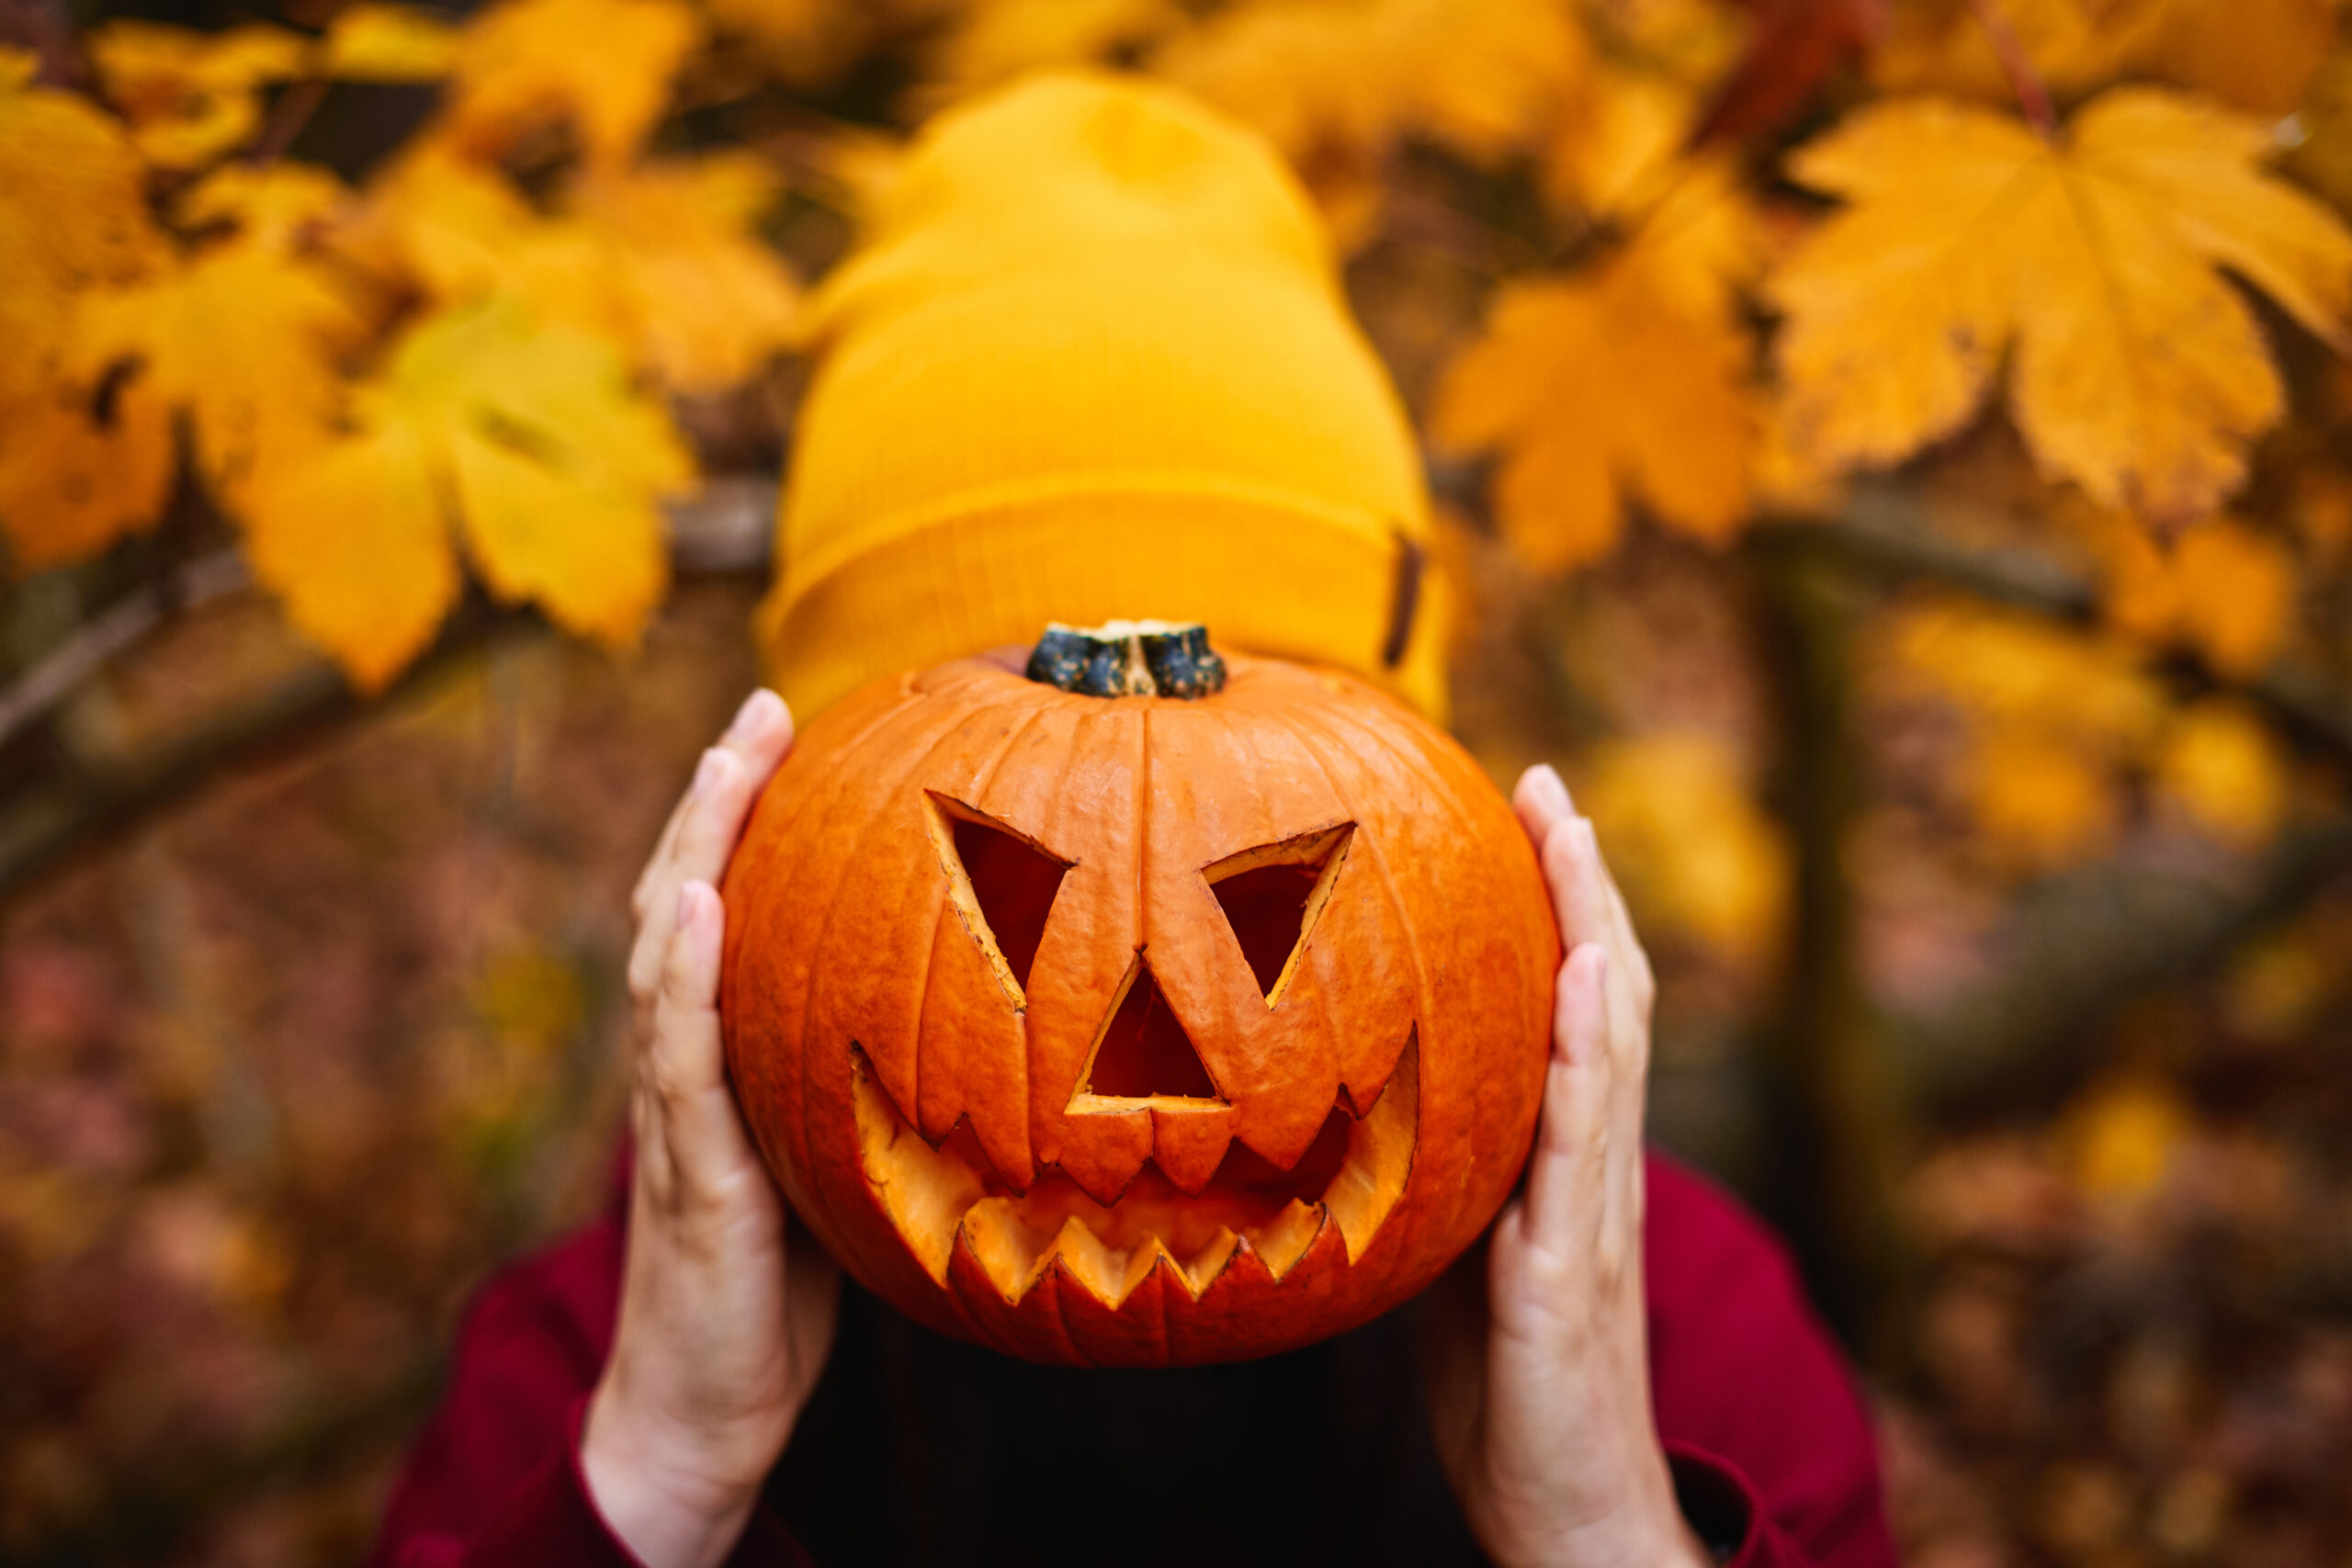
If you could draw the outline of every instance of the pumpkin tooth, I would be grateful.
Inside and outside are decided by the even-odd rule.
[[[1047,1172],[1017,1195],[991,1178],[976,1140],[961,1134],[935,1149],[906,1121],[860,1052],[854,1053],[854,1090],[864,1165],[873,1194],[924,1269],[944,1284],[956,1247],[964,1244],[1004,1303],[1018,1303],[1053,1269],[1115,1312],[1165,1258],[1171,1276],[1196,1300],[1242,1258],[1253,1257],[1276,1281],[1287,1276],[1331,1228],[1350,1265],[1361,1258],[1398,1201],[1410,1175],[1419,1133],[1418,1030],[1410,1033],[1368,1112],[1357,1119],[1346,1096],[1336,1099],[1321,1141],[1344,1135],[1344,1149],[1315,1200],[1295,1195],[1278,1211],[1255,1224],[1239,1224],[1235,1206],[1264,1201],[1265,1188],[1229,1174],[1227,1160],[1198,1189],[1183,1189],[1152,1165],[1153,1186],[1138,1195],[1131,1183],[1104,1202],[1065,1172]],[[1317,1167],[1325,1157],[1309,1149],[1290,1169]],[[1258,1160],[1242,1145],[1229,1151],[1230,1158]]]

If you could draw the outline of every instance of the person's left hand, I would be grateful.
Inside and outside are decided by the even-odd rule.
[[[1556,984],[1553,1037],[1539,1129],[1523,1190],[1498,1217],[1485,1251],[1468,1255],[1441,1288],[1430,1328],[1430,1416],[1441,1459],[1479,1544],[1503,1568],[1680,1568],[1711,1561],[1680,1514],[1655,1421],[1648,1374],[1643,1266],[1643,1115],[1654,978],[1599,852],[1590,820],[1577,815],[1557,773],[1544,765],[1521,777],[1513,804],[1538,852],[1566,953]]]

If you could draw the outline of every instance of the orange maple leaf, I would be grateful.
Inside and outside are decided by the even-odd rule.
[[[677,0],[505,0],[469,25],[460,40],[451,83],[447,131],[458,143],[476,153],[495,154],[528,132],[569,123],[590,161],[620,162],[638,146],[666,106],[672,77],[704,34],[698,15]]]
[[[2208,92],[2239,108],[2278,116],[2296,107],[2323,58],[2335,26],[2335,0],[2247,0],[2223,6],[2208,0],[2000,0],[1998,14],[2037,76],[2054,93],[2072,96],[2124,76],[2153,78]],[[2014,87],[1976,6],[1968,0],[1914,0],[1894,7],[1887,35],[1871,55],[1871,76],[1885,91],[1961,94],[2007,104]]]
[[[377,82],[417,82],[436,80],[456,68],[462,31],[432,13],[379,0],[362,0],[336,11],[320,45],[320,73],[341,79]]]
[[[77,96],[31,85],[31,57],[0,51],[0,522],[18,567],[36,568],[87,556],[158,516],[170,477],[172,445],[167,408],[135,374],[98,387],[74,384],[63,371],[74,299],[84,288],[136,281],[160,262],[164,251],[145,208],[141,164],[120,124]]]
[[[502,599],[536,602],[564,628],[617,645],[633,641],[659,602],[667,580],[660,500],[692,488],[693,463],[661,407],[630,389],[622,359],[596,337],[541,322],[515,300],[499,296],[428,317],[400,342],[381,378],[356,389],[349,432],[255,476],[244,506],[248,555],[257,577],[283,596],[292,620],[336,658],[356,685],[377,690],[423,649],[456,598],[460,581],[454,528],[485,582]]]
[[[1449,366],[1432,405],[1430,437],[1441,448],[1502,452],[1494,505],[1507,538],[1539,570],[1561,570],[1606,556],[1622,534],[1626,495],[1637,497],[1666,526],[1718,544],[1736,533],[1747,512],[1758,427],[1746,382],[1752,344],[1736,317],[1722,269],[1737,264],[1740,210],[1727,184],[1704,174],[1685,186],[1690,196],[1659,212],[1628,248],[1587,276],[1514,281],[1501,288],[1482,335]]]
[[[2003,114],[1936,101],[1900,101],[1870,107],[1792,156],[1797,180],[1848,199],[1768,282],[1786,318],[1777,346],[1791,445],[1824,467],[1893,463],[1961,425],[1981,403],[2005,355],[2013,353],[2009,401],[2017,425],[2044,469],[2074,480],[2096,500],[2173,526],[2212,512],[2243,479],[2248,442],[2281,417],[2284,393],[2251,309],[2218,269],[2236,272],[2315,333],[2340,345],[2352,293],[2352,234],[2321,205],[2255,167],[2271,140],[2266,127],[2166,91],[2121,87],[2090,103],[2054,142]]]
[[[247,141],[260,123],[259,91],[265,85],[295,77],[306,71],[310,44],[301,35],[266,24],[246,24],[216,34],[131,18],[106,23],[89,34],[89,51],[107,97],[123,114],[141,155],[162,168],[181,169],[207,164]]]
[[[2234,518],[2224,516],[2196,524],[2165,545],[2122,518],[2109,518],[2092,541],[2103,558],[2107,615],[2116,625],[2149,641],[2178,640],[2198,649],[2216,671],[2240,679],[2258,674],[2272,662],[2292,628],[2297,592],[2296,564],[2282,542]]]

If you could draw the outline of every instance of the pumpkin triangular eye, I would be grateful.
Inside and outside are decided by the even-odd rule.
[[[933,838],[950,878],[950,897],[995,965],[1016,1006],[1025,1006],[1025,990],[1050,910],[1069,865],[1032,841],[962,803],[936,794],[929,795]]]
[[[1270,1007],[1279,1002],[1328,897],[1351,839],[1353,823],[1344,824],[1245,851],[1206,867],[1204,874]]]
[[[1174,1098],[1215,1100],[1218,1093],[1186,1032],[1169,1007],[1144,956],[1139,953],[1129,971],[1124,993],[1080,1080],[1078,1096],[1119,1099]]]

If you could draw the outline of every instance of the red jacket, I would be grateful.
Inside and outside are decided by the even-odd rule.
[[[875,1562],[1199,1561],[1204,1545],[1217,1561],[1476,1562],[1476,1553],[1438,1475],[1413,1387],[1413,1307],[1310,1349],[1246,1366],[1157,1372],[1092,1372],[1028,1367],[919,1330],[852,1287],[833,1358],[730,1565]],[[1645,1260],[1656,1411],[1684,1508],[1702,1535],[1740,1567],[1889,1568],[1897,1561],[1883,1512],[1871,1427],[1852,1380],[1803,1298],[1784,1253],[1735,1202],[1682,1168],[1650,1158]],[[624,1244],[619,1204],[605,1219],[495,1278],[472,1309],[458,1345],[451,1382],[395,1491],[375,1562],[382,1568],[630,1568],[636,1560],[606,1531],[585,1491],[576,1458],[581,1416],[614,1336]]]

